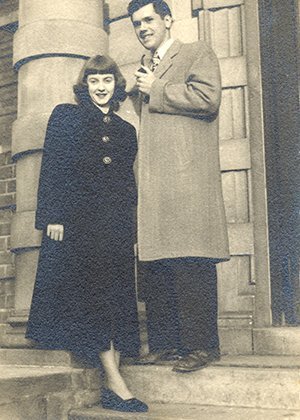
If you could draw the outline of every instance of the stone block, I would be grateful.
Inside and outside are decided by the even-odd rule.
[[[5,309],[6,301],[6,295],[2,294],[0,296],[0,307],[1,309]]]
[[[295,410],[276,410],[254,409],[239,407],[216,407],[202,405],[188,404],[158,404],[149,404],[149,413],[141,413],[128,415],[124,413],[112,412],[109,410],[105,410],[98,406],[89,408],[72,410],[69,415],[69,420],[122,420],[126,419],[135,420],[200,420],[239,420],[243,419],[252,420],[263,420],[288,419],[299,419],[300,412]]]
[[[2,210],[0,213],[0,224],[6,223],[10,223],[14,212],[10,210]],[[2,236],[1,233],[0,236]]]
[[[130,18],[125,18],[111,23],[109,29],[109,54],[121,67],[121,65],[139,62],[142,56],[146,51],[137,39]]]
[[[300,368],[257,368],[240,366],[230,367],[214,365],[193,373],[184,375],[173,372],[170,366],[155,366],[151,367],[127,366],[122,370],[127,384],[134,394],[139,398],[146,401],[166,404],[170,403],[177,404],[197,404],[202,405],[240,407],[278,409],[287,409],[300,410],[299,388],[300,374]]]
[[[11,226],[11,245],[12,249],[35,247],[40,245],[42,232],[35,229],[35,211],[26,211],[28,212],[16,213],[14,216]]]
[[[5,281],[2,277],[2,279],[0,279],[0,295],[5,294],[5,287],[4,283],[5,285]]]
[[[6,403],[12,402],[17,398],[29,397],[30,396],[35,397],[39,395],[45,395],[51,393],[63,392],[70,387],[70,369],[66,368],[54,368],[48,369],[29,367],[19,367],[14,369],[12,366],[2,366],[0,377],[0,405]]]
[[[0,252],[0,264],[7,265],[5,264],[9,264],[11,263],[11,259],[12,257],[11,253],[6,251],[7,252]]]
[[[36,271],[38,259],[39,251],[37,250],[33,250],[22,253],[16,256],[16,270],[18,274],[22,280],[22,282],[17,282],[17,285],[15,293],[15,308],[17,311],[24,310],[28,310],[30,307],[33,289],[35,281]]]
[[[80,390],[74,394],[74,406],[79,407],[87,406],[91,406],[96,404],[99,403],[100,397],[100,391],[99,389],[97,390]]]
[[[16,192],[16,180],[10,180],[12,181],[7,181],[7,192],[9,193]]]
[[[14,65],[22,63],[22,61],[31,57],[39,56],[45,54],[49,54],[74,55],[82,57],[89,57],[98,54],[104,54],[107,52],[108,44],[107,34],[99,27],[92,26],[88,24],[76,21],[60,20],[42,20],[24,26],[18,29],[14,38],[14,49],[13,54]],[[47,73],[44,77],[48,77],[51,73]]]
[[[2,324],[6,323],[9,316],[9,310],[4,308],[0,308],[0,324]]]
[[[18,9],[19,5],[19,1],[17,0],[11,0],[7,1],[2,1],[0,4],[0,14],[3,15],[9,14]]]
[[[0,237],[1,237],[5,236],[10,235],[11,230],[11,226],[10,223],[1,223],[0,226]]]
[[[269,327],[271,328],[254,329],[253,333],[254,339],[254,350],[255,354],[266,355],[281,355],[290,356],[295,355],[300,356],[300,336],[299,327]]]
[[[25,151],[38,149],[42,149],[44,144],[46,129],[47,125],[52,109],[52,108],[48,110],[50,112],[29,114],[19,118],[15,121],[13,125],[12,138],[12,151],[13,155],[20,154]],[[25,69],[24,66],[21,70]]]
[[[28,62],[28,63],[20,68],[19,73],[18,120],[28,115],[32,119],[38,118],[31,128],[30,137],[33,137],[29,144],[34,144],[43,145],[44,141],[46,125],[51,112],[56,105],[62,103],[75,103],[73,91],[73,85],[77,82],[79,74],[85,62],[85,58],[57,57],[45,57],[45,58]],[[13,132],[14,137],[16,134],[16,128],[24,126],[29,121],[25,119],[18,123],[14,123]],[[30,141],[25,139],[24,132],[23,136],[13,139],[13,149],[16,141],[27,144]],[[101,53],[100,47],[95,53]],[[33,128],[39,129],[36,133]],[[40,140],[38,135],[43,136]],[[29,146],[27,150],[31,149]],[[36,145],[33,149],[37,148]]]
[[[192,10],[191,1],[174,0],[170,0],[168,1],[172,14],[172,15],[175,20],[175,21],[187,19],[191,20],[192,16]]]
[[[0,325],[0,348],[21,348],[23,349],[32,346],[32,343],[24,338],[25,330],[20,328],[13,328],[7,323],[11,322],[12,316],[13,311],[6,310],[8,311],[8,318],[5,324]]]
[[[35,211],[37,203],[37,195],[40,170],[42,155],[41,153],[36,153],[34,154],[25,156],[18,161],[17,170],[18,187],[17,192],[17,207],[19,212],[30,211]]]
[[[6,277],[13,278],[15,275],[15,266],[12,264],[10,264],[6,266],[6,270],[5,273]]]
[[[11,152],[8,152],[5,154],[6,158],[6,162],[4,163],[8,164],[12,164],[13,163],[12,160],[12,156]]]
[[[15,108],[15,113],[7,115],[4,115],[0,116],[0,128],[1,146],[0,151],[3,152],[3,157],[5,157],[5,152],[11,149],[11,138],[12,124],[13,122],[16,118],[16,110]],[[1,163],[0,161],[0,165],[4,164],[5,162]]]
[[[45,419],[52,420],[67,420],[70,409],[93,405],[98,402],[100,393],[98,389],[81,388],[80,381],[75,385],[71,379],[73,375],[87,377],[85,370],[59,367],[46,367],[40,368],[31,366],[27,367],[2,366],[0,372],[0,402],[1,420],[4,418],[8,420],[41,420]],[[2,417],[2,413],[5,413],[5,417]]]
[[[6,185],[7,185],[6,181],[0,181],[0,194],[4,194],[6,191]]]
[[[15,205],[16,200],[15,198],[15,194],[3,194],[5,195],[0,195],[0,209]]]
[[[189,18],[190,19],[185,19],[177,21],[175,21],[171,29],[171,34],[173,38],[177,38],[183,42],[186,43],[194,42],[198,41],[199,37],[198,30],[198,19],[196,18],[191,19]]]
[[[74,404],[74,400],[73,393],[69,391],[69,392],[60,393],[48,395],[46,398],[47,407],[46,408],[47,415],[46,416],[47,420],[54,420],[61,419],[59,420],[68,419],[68,413]]]
[[[72,357],[70,353],[66,351],[52,351],[48,350],[28,349],[6,349],[2,348],[4,349],[0,349],[0,365],[27,366],[49,366],[72,367],[73,365]]]
[[[0,166],[5,165],[6,161],[6,153],[1,153],[0,156],[0,165],[2,165]],[[2,118],[0,118],[0,124],[1,126],[5,124],[2,123]]]
[[[5,294],[7,295],[11,295],[15,293],[14,292],[15,282],[11,280],[13,279],[7,279],[9,280],[4,280],[3,283],[4,289],[3,289]]]
[[[95,390],[99,391],[100,385],[100,373],[98,369],[87,369],[81,370],[77,369],[79,370],[74,370],[71,376],[71,380],[73,388],[80,389],[81,391],[86,390]]]
[[[12,165],[8,166],[5,166],[0,168],[0,179],[3,180],[10,179],[14,177],[14,170]]]
[[[109,19],[114,19],[127,15],[127,6],[129,2],[130,1],[124,0],[106,0],[105,2],[106,10],[106,14]]]
[[[103,11],[102,0],[35,0],[33,3],[32,0],[22,0],[19,16],[19,22],[20,26],[28,25],[33,22],[44,20],[66,20],[83,22],[96,27],[101,27],[103,22],[103,16],[102,9]]]
[[[130,97],[122,104],[118,113],[121,117],[128,121],[135,126],[138,131],[139,123],[137,97]],[[138,69],[140,65],[140,61],[136,61],[138,62],[121,66],[122,73],[126,80],[127,84],[126,90],[129,92],[132,90],[135,85],[135,79],[134,72]]]
[[[238,355],[245,354],[252,354],[252,330],[249,328],[238,328],[219,328],[220,345],[222,354]]]
[[[0,405],[1,416],[1,420],[42,420],[47,418],[46,406],[46,402],[44,398],[39,396],[34,398],[27,397],[21,398],[9,403]]]
[[[101,380],[100,376],[99,371],[98,369],[87,369],[86,368],[85,373],[87,384],[87,388],[91,390],[93,390],[99,392],[99,389],[101,384]]]
[[[6,298],[5,306],[7,309],[11,309],[14,308],[15,299],[14,295],[7,295]]]

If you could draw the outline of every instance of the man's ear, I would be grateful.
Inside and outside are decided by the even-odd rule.
[[[164,18],[164,22],[165,22],[166,29],[170,29],[172,25],[173,21],[173,19],[170,15],[166,15]]]

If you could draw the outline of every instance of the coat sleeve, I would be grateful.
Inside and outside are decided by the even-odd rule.
[[[149,111],[152,112],[183,115],[197,117],[209,117],[215,115],[218,111],[220,105],[221,95],[221,78],[218,60],[214,53],[208,46],[201,44],[201,48],[193,52],[196,57],[189,69],[185,78],[181,83],[175,83],[166,79],[156,79],[152,86],[150,94]]]
[[[68,138],[70,135],[68,131],[68,127],[70,123],[71,116],[65,110],[64,105],[59,105],[53,111],[50,117],[47,128],[42,160],[38,191],[35,225],[36,229],[42,229],[46,228],[48,224],[64,224],[66,213],[66,203],[68,176]]]

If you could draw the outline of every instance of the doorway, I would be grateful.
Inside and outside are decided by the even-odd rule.
[[[296,0],[285,2],[278,0],[261,0],[260,5],[260,29],[262,73],[266,162],[270,259],[271,287],[272,317],[274,326],[288,325],[293,326],[300,325],[300,295],[299,272],[299,235],[300,183],[298,166],[299,156],[299,98],[297,48],[298,9]]]

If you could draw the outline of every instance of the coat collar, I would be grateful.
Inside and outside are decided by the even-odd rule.
[[[106,118],[107,120],[107,117],[111,119],[114,115],[114,114],[111,108],[107,114],[102,112],[101,109],[96,106],[93,102],[89,100],[84,100],[86,101],[82,101],[80,105],[84,111],[86,113],[88,118],[97,119],[98,121],[102,121]]]
[[[154,73],[157,78],[161,78],[166,72],[173,64],[173,59],[179,52],[181,48],[183,43],[176,39],[167,51],[165,55],[160,62]],[[149,55],[145,56],[145,63],[149,68],[150,66],[151,56]]]

